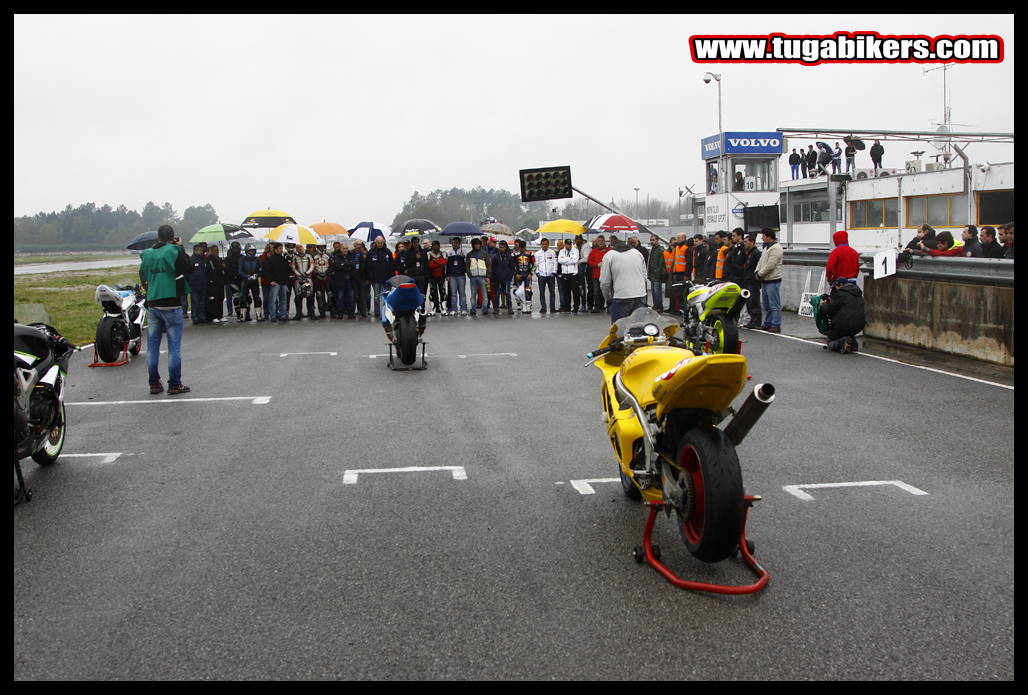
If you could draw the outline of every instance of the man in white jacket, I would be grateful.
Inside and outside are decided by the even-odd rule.
[[[558,255],[560,294],[560,313],[578,312],[581,305],[581,296],[578,275],[579,251],[574,247],[571,239],[567,237],[564,241],[564,247]],[[570,301],[573,295],[573,309]]]
[[[557,257],[553,250],[549,250],[549,241],[546,237],[540,240],[541,249],[535,253],[536,275],[538,280],[540,301],[541,305],[540,313],[546,313],[546,291],[549,290],[550,298],[550,313],[556,313],[555,282],[558,268]]]
[[[610,311],[612,323],[629,315],[638,308],[646,307],[646,262],[641,252],[624,242],[619,242],[604,258],[601,268],[599,281],[604,296],[611,305]]]

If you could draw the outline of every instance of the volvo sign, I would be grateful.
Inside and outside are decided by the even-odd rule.
[[[784,143],[782,134],[775,132],[724,132],[725,154],[754,154],[779,155],[783,153]],[[702,159],[707,160],[720,156],[719,136],[715,135],[701,140]]]

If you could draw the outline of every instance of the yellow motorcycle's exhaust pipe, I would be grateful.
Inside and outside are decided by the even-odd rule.
[[[770,384],[758,384],[750,395],[739,409],[735,416],[724,430],[724,434],[735,446],[739,445],[775,398],[775,387]]]

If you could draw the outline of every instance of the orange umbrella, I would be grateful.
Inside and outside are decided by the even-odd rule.
[[[311,225],[309,227],[322,237],[337,235],[341,235],[348,236],[348,232],[346,228],[338,223],[322,221]]]

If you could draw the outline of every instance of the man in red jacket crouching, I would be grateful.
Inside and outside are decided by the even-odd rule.
[[[845,278],[856,280],[859,274],[860,261],[858,252],[848,245],[848,235],[847,231],[839,230],[833,236],[835,247],[829,256],[826,268],[826,280],[830,287],[837,279]]]

